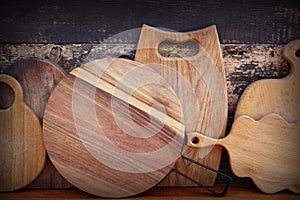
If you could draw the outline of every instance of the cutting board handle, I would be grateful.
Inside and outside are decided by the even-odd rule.
[[[8,108],[7,109],[11,108],[12,107],[16,104],[21,104],[21,103],[23,100],[24,99],[23,92],[22,88],[20,84],[16,79],[11,76],[4,74],[0,74],[0,82],[2,82],[10,86],[12,89],[14,93],[15,97],[14,99],[15,99],[11,106]]]
[[[293,76],[297,79],[298,78],[300,78],[300,43],[300,39],[296,40],[295,40],[289,43],[284,47],[282,51],[282,55],[291,65],[291,72],[289,76]]]
[[[216,145],[221,145],[223,139],[216,139],[197,132],[191,132],[187,134],[187,144],[189,147],[200,148],[208,147]]]
[[[148,41],[139,42],[139,49],[136,51],[142,51],[143,49],[147,49],[153,52],[148,55],[151,56],[155,56],[159,58],[160,59],[168,60],[177,59],[183,59],[180,57],[175,57],[171,58],[169,57],[165,57],[160,54],[158,50],[159,46],[159,44],[165,41],[168,41],[176,43],[182,43],[187,42],[192,40],[193,41],[198,44],[199,52],[194,55],[189,57],[185,57],[184,59],[195,60],[202,55],[199,53],[204,51],[199,50],[205,45],[211,45],[204,41],[203,40],[204,36],[210,35],[215,35],[216,38],[218,38],[217,34],[216,36],[216,26],[214,25],[208,27],[204,29],[187,32],[173,32],[169,30],[164,30],[149,26],[145,24],[144,23],[142,30],[141,35],[143,35],[143,38],[150,38],[152,39],[147,42]]]

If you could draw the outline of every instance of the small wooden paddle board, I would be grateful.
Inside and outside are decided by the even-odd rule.
[[[12,191],[25,186],[32,182],[39,174],[42,170],[45,163],[46,153],[43,141],[41,125],[38,118],[34,113],[23,101],[23,93],[22,88],[16,79],[8,75],[0,74],[0,82],[7,85],[12,90],[14,95],[12,103],[10,106],[4,109],[0,109],[0,149],[0,191],[3,192]],[[6,95],[5,91],[1,91],[0,94],[1,98]]]
[[[42,123],[45,107],[50,95],[55,87],[59,82],[65,75],[65,73],[61,67],[53,63],[46,59],[36,58],[25,58],[27,59],[22,59],[14,63],[5,70],[4,73],[13,76],[21,85],[23,89],[24,97],[24,101],[34,112],[38,117],[41,123]],[[67,188],[71,186],[57,171],[47,157],[45,168],[41,173],[28,187],[31,188]],[[7,95],[5,102],[10,102],[13,97],[12,95]]]
[[[227,150],[230,157],[231,168],[236,175],[240,177],[250,177],[260,190],[266,193],[275,193],[282,190],[287,189],[295,193],[300,194],[300,154],[299,150],[300,142],[300,122],[289,123],[279,115],[272,113],[257,121],[248,116],[243,116],[239,117],[235,120],[229,135],[221,139],[214,139],[198,133],[188,133],[188,145],[200,148],[212,145],[221,145]],[[198,143],[193,143],[193,141],[198,141]],[[197,139],[193,139],[195,136]]]

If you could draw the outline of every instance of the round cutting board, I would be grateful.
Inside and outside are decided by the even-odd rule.
[[[77,187],[89,193],[104,197],[126,197],[140,193],[156,185],[168,174],[180,154],[184,141],[184,127],[179,125],[182,119],[181,106],[175,93],[164,79],[149,67],[136,62],[124,59],[102,59],[95,60],[75,69],[60,82],[53,92],[46,107],[43,125],[44,140],[47,151],[51,160],[60,173],[71,183]]]

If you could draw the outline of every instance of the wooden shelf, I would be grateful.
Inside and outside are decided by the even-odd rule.
[[[209,192],[200,188],[181,188],[155,187],[139,195],[133,197],[125,198],[126,200],[137,199],[145,199],[149,200],[166,199],[170,200],[181,199],[207,199],[205,200],[214,199],[220,199],[224,200],[231,199],[259,199],[263,200],[270,199],[284,199],[295,200],[300,198],[300,196],[292,193],[288,191],[284,191],[274,194],[265,194],[256,189],[253,184],[239,184],[235,183],[229,190],[225,197],[220,198],[212,196]],[[69,199],[101,199],[101,198],[88,194],[76,188],[71,188],[69,189],[23,189],[16,191],[8,193],[0,193],[0,199],[10,200],[11,199],[17,200],[30,199],[54,199],[58,200]],[[220,191],[223,185],[218,185],[213,188]]]

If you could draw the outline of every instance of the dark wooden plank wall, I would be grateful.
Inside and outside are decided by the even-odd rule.
[[[105,1],[98,0],[70,1],[59,0],[20,1],[10,0],[1,3],[0,10],[0,43],[97,43],[110,36],[129,29],[141,27],[142,23],[146,23],[155,26],[173,29],[179,31],[187,31],[202,28],[215,23],[218,27],[221,43],[262,43],[283,44],[300,37],[300,1],[298,0],[241,0],[179,1],[173,0],[159,1],[155,0],[149,1],[128,0],[120,1],[107,0]],[[127,42],[131,42],[129,37]]]

